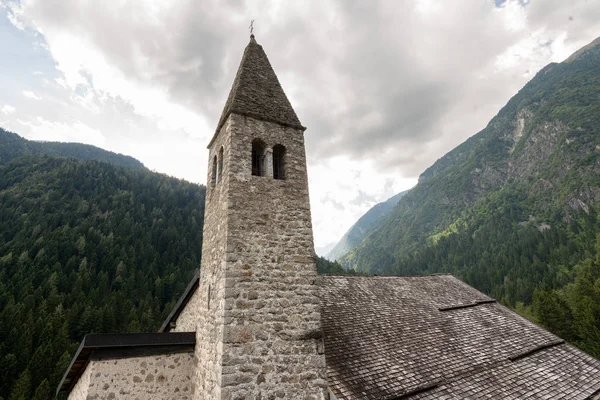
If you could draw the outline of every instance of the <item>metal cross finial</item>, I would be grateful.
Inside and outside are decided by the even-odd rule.
[[[253,32],[254,26],[253,27],[254,21],[255,20],[251,20],[250,26],[249,27],[251,35],[252,36],[253,36]]]

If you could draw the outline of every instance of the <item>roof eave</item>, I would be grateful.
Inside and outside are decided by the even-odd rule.
[[[304,125],[284,122],[274,119],[267,118],[256,114],[235,110],[229,110],[225,115],[222,121],[220,122],[207,147],[209,150],[219,133],[221,129],[231,114],[237,114],[243,116],[252,118],[258,120],[278,124],[283,126],[292,128],[297,129],[303,132],[307,129]]]

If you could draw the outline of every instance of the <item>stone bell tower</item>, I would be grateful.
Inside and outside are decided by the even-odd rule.
[[[325,360],[322,348],[319,305],[303,133],[304,129],[283,90],[264,51],[252,35],[244,54],[216,131],[208,146],[210,152],[207,185],[202,261],[200,273],[196,354],[195,399],[324,399],[326,391]]]

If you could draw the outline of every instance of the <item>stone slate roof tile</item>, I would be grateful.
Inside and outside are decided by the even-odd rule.
[[[215,136],[219,131],[231,112],[304,130],[296,114],[283,90],[263,48],[256,41],[252,35],[251,39],[245,50],[225,106],[216,129]]]
[[[585,398],[600,389],[600,362],[571,346],[450,275],[423,277],[368,277],[320,276],[321,313],[329,386],[338,399],[505,399]]]

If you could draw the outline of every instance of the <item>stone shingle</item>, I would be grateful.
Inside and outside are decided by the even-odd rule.
[[[321,313],[329,386],[338,399],[478,399],[484,398],[507,399],[586,398],[600,389],[600,362],[518,315],[452,276],[441,275],[425,277],[353,277],[325,276],[320,278]]]
[[[245,50],[229,95],[215,132],[219,132],[229,115],[235,113],[304,130],[296,114],[282,88],[265,52],[252,36],[250,41]]]

